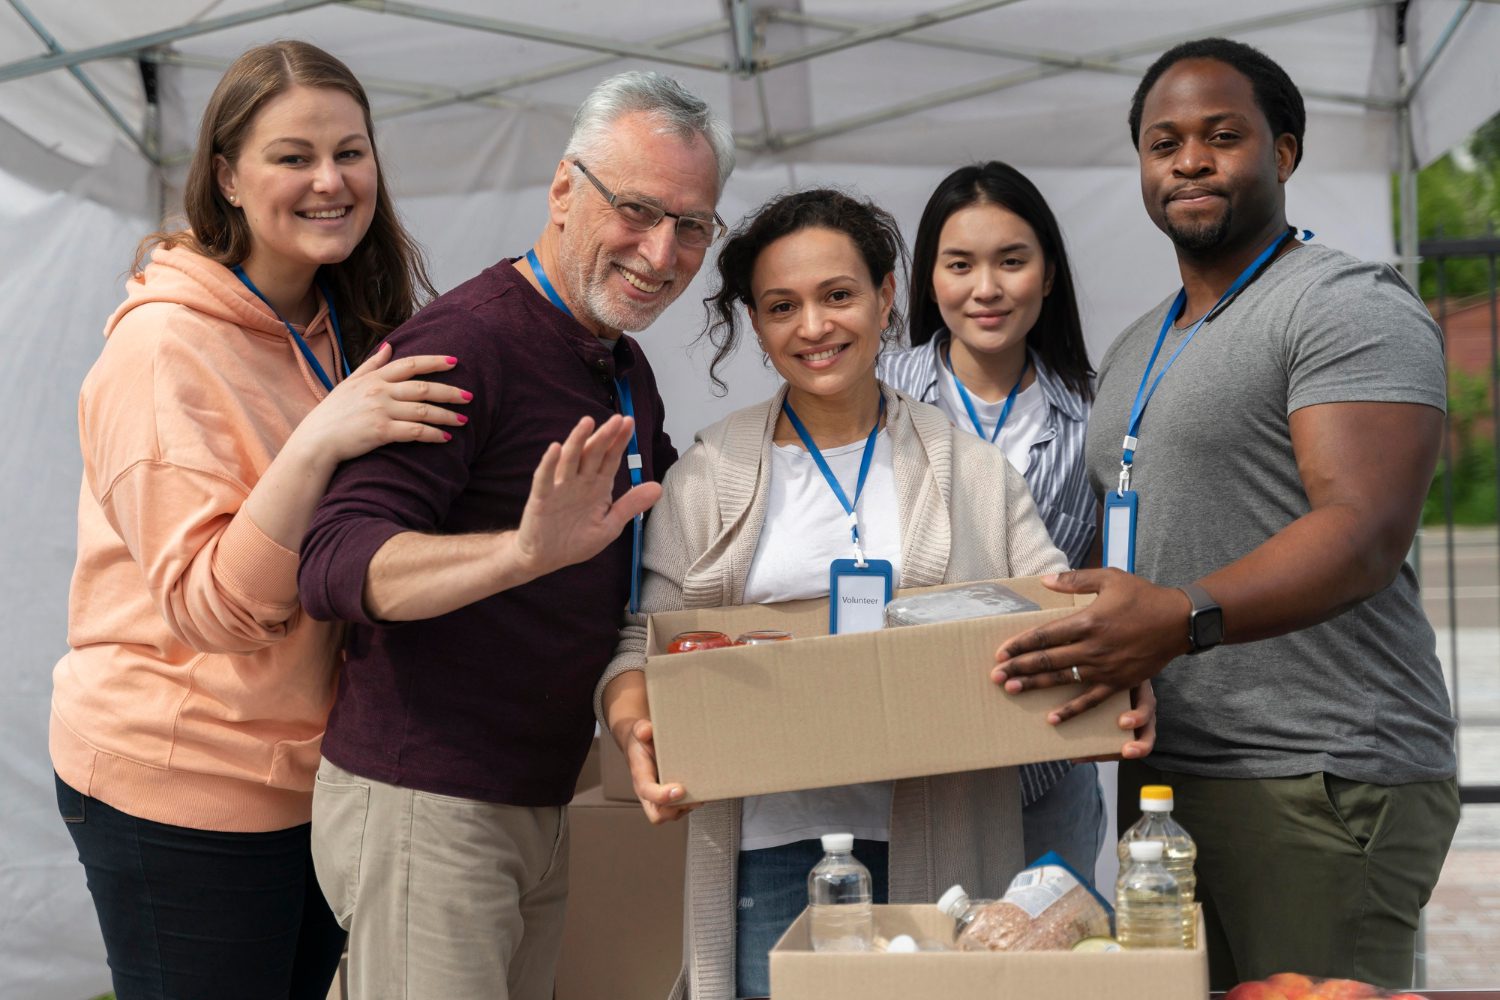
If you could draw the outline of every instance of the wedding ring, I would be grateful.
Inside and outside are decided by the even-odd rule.
[[[1071,669],[1072,675],[1075,682],[1080,684],[1083,683],[1079,668],[1076,664]]]

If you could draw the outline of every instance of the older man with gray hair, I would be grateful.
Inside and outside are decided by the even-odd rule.
[[[349,987],[353,997],[550,998],[566,898],[568,845],[565,810],[593,734],[592,690],[614,648],[620,616],[638,586],[641,514],[661,495],[658,482],[677,455],[664,432],[657,385],[639,345],[623,332],[644,330],[688,285],[723,226],[714,209],[733,164],[733,136],[700,100],[661,74],[626,73],[602,82],[584,101],[548,192],[549,221],[524,256],[502,261],[432,303],[390,337],[397,357],[437,353],[458,359],[447,379],[473,394],[449,442],[389,445],[341,467],[304,540],[299,591],[310,615],[349,621],[346,663],[326,732],[314,798],[313,851],[319,883],[351,940]]]

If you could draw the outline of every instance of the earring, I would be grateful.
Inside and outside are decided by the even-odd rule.
[[[238,206],[239,202],[237,195],[230,195],[228,198],[229,203],[233,206]]]

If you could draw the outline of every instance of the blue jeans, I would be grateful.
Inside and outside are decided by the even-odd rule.
[[[1094,880],[1096,859],[1103,844],[1106,810],[1097,777],[1097,765],[1089,763],[1074,766],[1045,794],[1022,811],[1025,863],[1030,864],[1048,851],[1055,851],[1092,884]]]
[[[811,839],[775,847],[738,853],[736,936],[736,997],[769,997],[769,951],[808,904],[807,876],[824,856],[819,840]],[[888,844],[880,841],[855,840],[853,855],[871,871],[873,903],[884,904],[888,898]]]
[[[233,833],[195,830],[138,819],[81,793],[56,778],[58,807],[78,850],[98,916],[118,1000],[165,1000],[179,998],[325,1000],[337,967],[345,939],[319,889],[310,860],[309,824],[270,833]]]

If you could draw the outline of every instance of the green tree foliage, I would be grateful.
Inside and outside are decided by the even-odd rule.
[[[1500,114],[1482,125],[1462,148],[1446,154],[1419,172],[1417,188],[1419,238],[1480,236],[1500,228]],[[1488,288],[1488,265],[1483,258],[1447,260],[1442,267],[1442,290],[1445,298],[1462,298],[1484,293]],[[1439,267],[1435,261],[1423,261],[1420,270],[1420,290],[1423,298],[1430,301],[1439,295]],[[1393,198],[1400,198],[1393,180]]]
[[[1489,379],[1482,375],[1456,371],[1450,377],[1448,427],[1450,438],[1440,459],[1423,511],[1423,524],[1445,524],[1445,512],[1450,489],[1454,523],[1476,525],[1496,523],[1500,497],[1497,493],[1497,459],[1492,426],[1485,426],[1492,415]],[[1447,473],[1451,464],[1451,482]]]
[[[1448,496],[1456,524],[1495,524],[1500,505],[1497,489],[1494,414],[1490,373],[1476,374],[1454,371],[1450,380],[1448,426],[1451,438],[1437,469],[1423,513],[1423,523],[1442,524]],[[1447,154],[1418,173],[1418,229],[1421,240],[1438,236],[1461,238],[1500,232],[1500,118],[1499,114],[1481,126],[1459,150]],[[1485,257],[1473,257],[1421,263],[1420,290],[1424,300],[1468,298],[1490,292],[1490,266]]]

